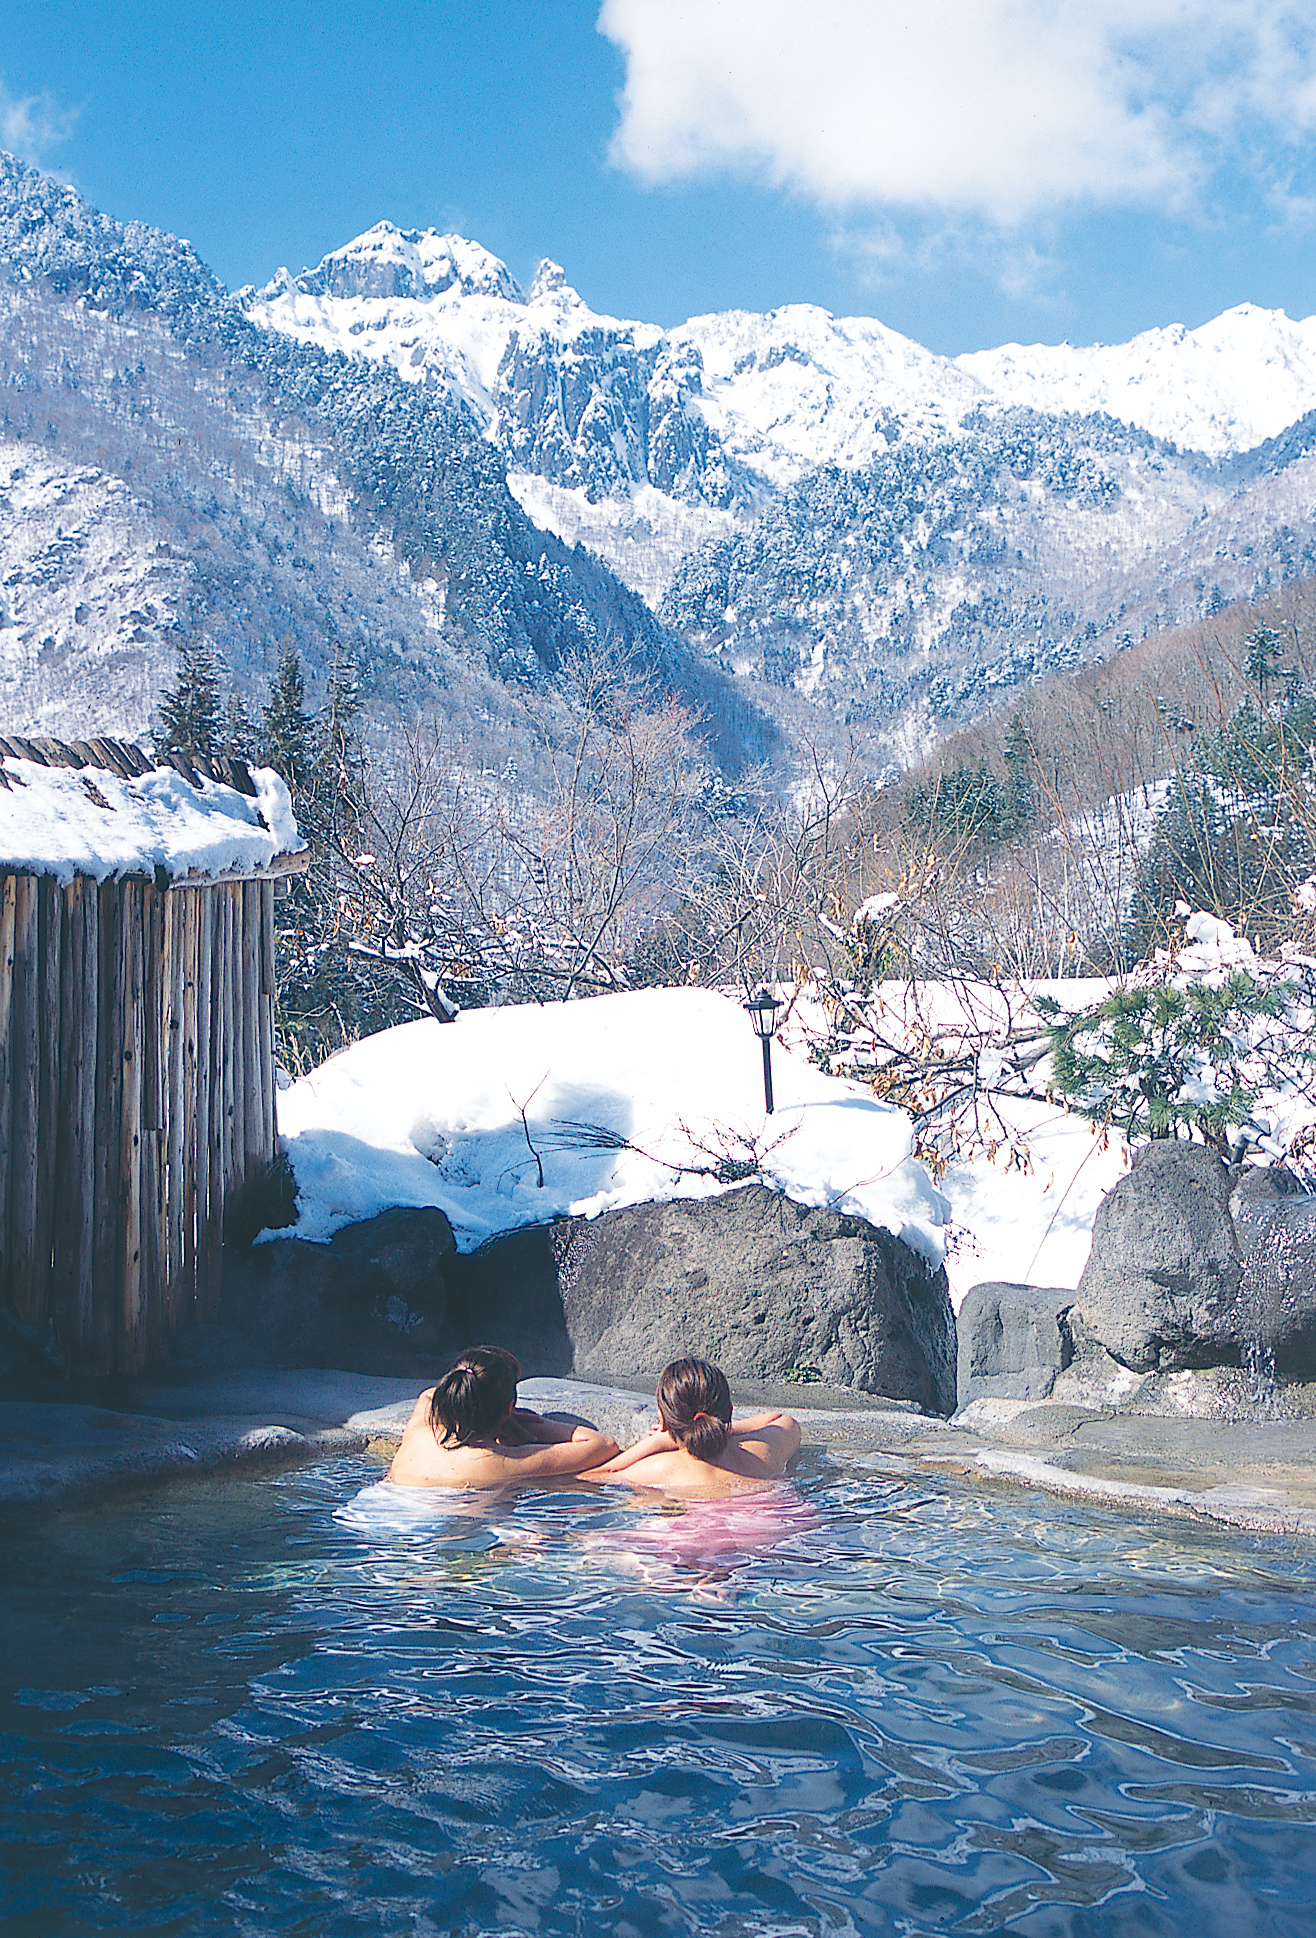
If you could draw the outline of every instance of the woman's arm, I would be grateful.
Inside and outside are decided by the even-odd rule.
[[[802,1436],[800,1425],[792,1415],[784,1411],[762,1413],[732,1427],[733,1436],[751,1447],[774,1466],[780,1474],[798,1451]]]
[[[591,1479],[607,1479],[625,1473],[640,1461],[653,1455],[674,1452],[678,1444],[665,1428],[660,1426],[625,1450],[608,1459],[604,1465],[586,1470],[584,1477]]]
[[[564,1443],[571,1441],[574,1429],[571,1423],[550,1421],[529,1408],[517,1407],[507,1417],[498,1429],[497,1438],[500,1444],[506,1446],[517,1446]]]
[[[560,1428],[564,1438],[497,1448],[497,1456],[505,1463],[509,1478],[526,1479],[541,1476],[574,1476],[608,1461],[619,1452],[615,1439],[589,1427]]]

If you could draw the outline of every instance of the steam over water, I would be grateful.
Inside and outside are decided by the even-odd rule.
[[[180,1487],[93,1512],[64,1514],[8,1542],[0,1612],[0,1725],[5,1773],[0,1931],[28,1938],[88,1932],[270,1933],[859,1934],[1304,1934],[1316,1931],[1316,1556],[1307,1545],[1122,1516],[1024,1491],[983,1494],[816,1457],[778,1504],[719,1527],[608,1490],[525,1495],[486,1514],[381,1488],[366,1460],[345,1460],[272,1478]]]

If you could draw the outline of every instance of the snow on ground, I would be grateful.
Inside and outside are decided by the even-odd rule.
[[[946,1265],[952,1304],[957,1311],[970,1287],[990,1280],[1076,1288],[1090,1251],[1092,1221],[1102,1199],[1129,1167],[1129,1153],[1123,1137],[1114,1132],[1104,1136],[1078,1116],[1052,1105],[1007,1099],[1000,1108],[1028,1153],[1021,1165],[1003,1149],[993,1163],[985,1158],[950,1166],[939,1182],[951,1205],[952,1224],[948,1237]]]
[[[956,1311],[972,1285],[990,1280],[1076,1287],[1089,1253],[1092,1221],[1101,1199],[1129,1166],[1128,1148],[1119,1133],[1105,1135],[1057,1104],[994,1093],[994,1109],[1002,1129],[996,1154],[952,1163],[936,1181],[951,1206],[945,1260],[952,1304]],[[1112,984],[1100,978],[1062,978],[1031,981],[1026,988],[959,979],[934,982],[891,981],[878,986],[872,1011],[878,1026],[891,1042],[935,1036],[948,1043],[960,1032],[967,1041],[986,1044],[1005,1037],[1013,1023],[1041,1027],[1031,1001],[1048,994],[1069,1012],[1085,1008],[1107,996]],[[828,1020],[805,991],[796,999],[784,1029],[800,1053],[825,1033]],[[891,897],[874,897],[855,916],[879,919]]]
[[[905,1114],[773,1045],[775,1114],[765,1116],[760,1047],[738,1002],[711,991],[662,989],[569,1003],[467,1011],[449,1026],[425,1019],[362,1040],[279,1094],[279,1126],[298,1185],[297,1237],[323,1243],[340,1227],[393,1206],[439,1206],[450,1218],[463,1251],[502,1231],[567,1213],[588,1215],[639,1202],[711,1195],[731,1187],[757,1156],[761,1180],[805,1205],[831,1205],[894,1231],[935,1265],[941,1260],[948,1205],[921,1165],[911,1160],[912,1130]]]
[[[759,1047],[737,1002],[717,993],[672,988],[541,1007],[531,1005],[467,1012],[452,1027],[424,1021],[365,1039],[280,1095],[280,1125],[299,1187],[297,1236],[322,1242],[341,1226],[394,1205],[442,1207],[466,1251],[500,1231],[568,1212],[588,1216],[629,1203],[715,1194],[752,1172],[799,1202],[851,1211],[895,1232],[935,1263],[944,1258],[954,1308],[977,1282],[999,1280],[1076,1288],[1088,1256],[1093,1217],[1131,1161],[1126,1141],[1051,1102],[994,1092],[995,1150],[952,1162],[935,1183],[915,1159],[910,1119],[854,1082],[824,1074],[807,1056],[823,1022],[799,991],[772,1054],[777,1111],[764,1114]],[[874,1009],[885,1035],[979,1043],[979,1076],[994,1086],[1000,1060],[992,1042],[1030,1023],[1032,999],[1047,993],[1070,1011],[1087,1008],[1110,992],[1104,979],[1066,979],[1013,987],[965,982],[883,984]],[[1159,966],[1166,975],[1210,982],[1255,962],[1246,943],[1213,917],[1188,915],[1183,947]],[[1313,1115],[1305,1099],[1275,1096],[1272,1113],[1286,1138]]]

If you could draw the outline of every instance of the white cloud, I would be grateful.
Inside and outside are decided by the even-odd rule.
[[[612,158],[652,184],[730,172],[772,182],[836,210],[896,208],[1011,224],[1070,203],[1187,210],[1223,161],[1281,174],[1316,127],[1316,23],[1287,0],[897,0],[604,0],[598,27],[626,56],[626,80]]]
[[[22,97],[13,95],[0,78],[0,148],[31,164],[45,166],[51,151],[69,137],[77,118],[77,111],[62,109],[46,94]]]

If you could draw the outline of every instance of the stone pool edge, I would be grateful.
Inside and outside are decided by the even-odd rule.
[[[1032,1488],[1124,1509],[1190,1518],[1253,1532],[1316,1537],[1316,1421],[1179,1420],[1041,1404],[988,1427],[925,1416],[866,1398],[862,1408],[814,1404],[803,1391],[788,1401],[801,1419],[807,1444],[840,1451],[858,1465],[895,1474],[927,1469],[955,1473],[985,1488]],[[9,1525],[182,1477],[266,1468],[375,1449],[383,1466],[415,1402],[416,1381],[320,1369],[219,1375],[184,1386],[142,1383],[117,1395],[115,1404],[74,1404],[64,1400],[0,1400],[0,1525]],[[530,1379],[521,1384],[526,1404],[588,1419],[625,1443],[648,1428],[654,1403],[644,1392],[565,1379]]]

